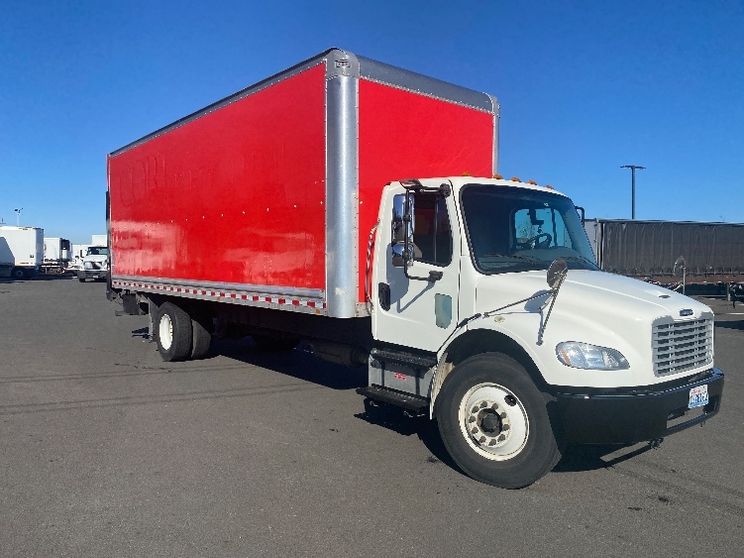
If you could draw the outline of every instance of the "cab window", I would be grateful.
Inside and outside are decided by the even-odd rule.
[[[414,249],[414,260],[438,266],[448,266],[452,259],[452,236],[445,198],[438,193],[422,192],[416,192],[414,197],[415,217],[413,237]]]

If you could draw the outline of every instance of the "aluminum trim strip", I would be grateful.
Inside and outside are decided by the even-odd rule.
[[[499,136],[500,114],[500,106],[496,97],[487,94],[491,102],[493,117],[493,143],[492,166],[492,174],[494,175],[498,174],[499,150]]]
[[[333,51],[327,59],[326,101],[326,291],[328,314],[333,317],[344,318],[356,316],[359,270],[358,253],[358,131],[358,77],[359,65],[355,55],[341,51]]]
[[[317,315],[327,315],[326,306],[321,300],[284,295],[245,291],[239,291],[215,287],[182,285],[167,283],[153,283],[136,279],[131,281],[118,279],[113,279],[111,283],[114,287],[133,290],[139,293],[150,293],[216,302],[289,311],[309,313]]]
[[[486,94],[447,82],[370,59],[359,55],[360,73],[362,78],[393,86],[478,109],[488,112],[492,112],[492,105],[491,98]]]
[[[177,279],[142,276],[135,276],[117,275],[112,277],[112,281],[144,282],[148,283],[170,285],[184,286],[196,288],[216,289],[229,290],[239,292],[252,292],[263,293],[271,295],[285,295],[289,297],[295,296],[323,300],[325,292],[321,289],[317,289],[299,288],[287,286],[274,286],[244,283],[234,283],[210,281],[201,281]]]

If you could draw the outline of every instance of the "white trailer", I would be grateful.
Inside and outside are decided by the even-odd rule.
[[[43,261],[41,267],[42,272],[49,274],[61,274],[65,272],[70,261],[71,255],[71,242],[67,239],[56,237],[45,237],[44,242]]]
[[[43,229],[34,227],[23,227],[7,225],[0,225],[0,274],[5,275],[9,274],[16,279],[28,278],[34,275],[39,269],[42,263],[44,246],[43,239]]]

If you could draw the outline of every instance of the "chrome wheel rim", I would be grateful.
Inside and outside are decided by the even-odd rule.
[[[163,349],[167,351],[171,348],[173,341],[173,324],[169,314],[163,314],[160,319],[158,332],[160,344]]]
[[[480,383],[470,388],[461,400],[458,412],[458,420],[463,437],[476,453],[490,460],[505,461],[516,457],[524,448],[529,437],[529,420],[524,406],[518,397],[506,387],[493,383]]]

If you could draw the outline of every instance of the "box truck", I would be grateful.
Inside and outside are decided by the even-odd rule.
[[[43,260],[43,228],[5,225],[0,225],[0,270],[16,279],[30,278],[39,270]]]
[[[710,418],[720,409],[724,374],[714,366],[713,314],[707,306],[669,290],[598,270],[577,211],[569,197],[549,187],[497,175],[499,109],[495,98],[334,48],[230,96],[109,154],[107,204],[111,259],[109,297],[123,303],[124,313],[149,315],[151,335],[165,361],[203,358],[215,333],[252,334],[260,347],[289,349],[302,339],[323,359],[368,367],[368,384],[358,389],[367,399],[435,419],[448,452],[463,471],[479,481],[510,488],[527,486],[552,469],[567,443],[629,444],[657,439]]]
[[[639,278],[691,293],[723,296],[744,300],[744,224],[713,222],[655,221],[614,219],[587,219],[584,224],[599,267],[603,270]]]

